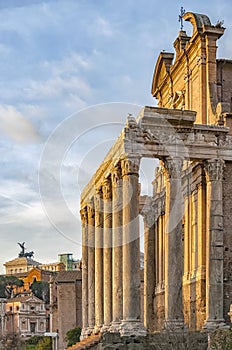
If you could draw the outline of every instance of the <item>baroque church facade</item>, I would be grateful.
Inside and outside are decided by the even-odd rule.
[[[232,60],[217,59],[217,41],[225,32],[220,22],[213,26],[207,16],[188,12],[182,18],[191,22],[193,31],[190,37],[182,29],[174,43],[175,53],[161,52],[156,63],[152,85],[152,94],[158,101],[158,107],[144,107],[136,118],[128,115],[125,127],[90,181],[82,192],[81,203],[82,237],[82,339],[100,332],[118,332],[122,335],[144,335],[165,329],[213,330],[230,324],[229,312],[232,301],[232,276],[231,272],[232,258],[232,181]],[[159,166],[155,172],[152,196],[140,196],[139,169],[142,158],[159,158]],[[144,217],[144,302],[140,303],[140,248],[139,215]]]

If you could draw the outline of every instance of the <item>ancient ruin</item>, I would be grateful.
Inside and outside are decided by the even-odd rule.
[[[182,19],[191,22],[193,29],[192,37],[182,29],[174,43],[175,53],[161,52],[155,67],[151,93],[158,101],[158,107],[144,107],[136,118],[128,116],[126,125],[113,146],[82,193],[81,202],[82,236],[82,312],[83,320],[82,339],[100,332],[118,332],[123,336],[134,335],[141,336],[166,329],[212,330],[230,323],[229,312],[232,299],[232,278],[231,274],[232,254],[232,238],[231,201],[232,195],[232,60],[216,59],[217,41],[225,32],[220,22],[213,26],[207,16],[187,12]],[[143,157],[160,159],[160,164],[155,173],[153,196],[140,196],[139,169]],[[144,309],[140,308],[140,253],[139,214],[144,218]]]

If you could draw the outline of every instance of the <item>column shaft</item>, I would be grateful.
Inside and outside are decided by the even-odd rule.
[[[90,334],[93,330],[95,325],[95,218],[94,205],[92,202],[88,207],[88,317],[89,332]]]
[[[94,198],[95,210],[95,328],[94,333],[98,333],[103,325],[103,224],[102,201],[102,194],[101,190],[98,190]]]
[[[135,334],[140,335],[146,335],[145,331],[142,326],[140,319],[140,251],[139,228],[139,185],[138,180],[139,160],[135,158],[131,158],[122,160],[123,192],[123,322],[121,326],[121,335],[131,335]]]
[[[154,294],[156,283],[156,274],[155,269],[156,265],[155,263],[156,259],[155,252],[155,228],[156,216],[153,208],[152,207],[151,202],[147,209],[143,209],[142,213],[144,220],[144,324],[149,333],[154,331],[154,308],[153,304],[154,300]]]
[[[215,328],[224,324],[223,311],[223,211],[222,188],[224,161],[220,159],[213,159],[206,162],[205,164],[207,187],[206,193],[207,197],[207,212],[206,249],[206,321],[205,328]]]
[[[113,295],[113,299],[112,322],[113,320],[112,330],[118,331],[121,322],[123,317],[123,302],[122,287],[123,283],[122,278],[122,201],[123,203],[122,194],[122,187],[121,170],[119,166],[114,169],[112,173],[112,280],[113,289],[112,291]]]
[[[103,330],[106,331],[108,330],[112,320],[112,212],[111,189],[111,183],[110,179],[106,179],[103,185],[103,193],[104,211],[103,215],[104,237],[104,255],[103,259],[104,263],[104,325]]]
[[[83,339],[87,337],[88,322],[88,219],[87,208],[85,207],[80,211],[82,224],[82,330],[81,339]]]
[[[183,261],[182,232],[182,219],[184,210],[183,207],[183,198],[181,186],[181,177],[182,163],[181,159],[166,158],[164,162],[166,182],[166,205],[165,216],[166,220],[165,235],[165,320],[167,328],[178,328],[183,326],[183,314],[182,291]]]

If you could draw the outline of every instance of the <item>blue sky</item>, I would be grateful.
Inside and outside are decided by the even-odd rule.
[[[231,40],[232,36],[232,4],[230,0],[181,1],[131,0],[118,1],[114,0],[68,0],[26,1],[10,0],[0,0],[0,170],[0,233],[1,237],[0,256],[0,265],[17,256],[19,250],[16,242],[25,241],[28,250],[35,250],[35,259],[43,262],[56,261],[58,253],[73,252],[75,257],[80,257],[80,222],[78,216],[80,191],[87,182],[115,138],[122,128],[128,113],[136,114],[142,105],[156,105],[150,94],[151,82],[155,63],[160,51],[164,50],[173,52],[172,44],[179,32],[178,16],[181,5],[188,11],[207,14],[214,25],[219,20],[224,20],[226,32],[219,42],[218,57],[232,58]],[[149,176],[142,175],[146,188],[153,174],[153,168]],[[191,34],[191,27],[188,22],[184,28]],[[40,185],[37,179],[40,173]]]

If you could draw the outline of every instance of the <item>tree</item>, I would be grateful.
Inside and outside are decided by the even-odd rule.
[[[45,302],[47,304],[49,304],[49,286],[48,282],[40,281],[34,281],[31,286],[30,288],[34,295]]]
[[[68,343],[67,342],[67,347],[71,346],[75,344],[80,341],[81,329],[80,327],[76,327],[76,328],[70,330],[66,333],[66,337],[65,339]]]
[[[13,295],[14,289],[18,287],[22,287],[24,284],[24,282],[16,277],[11,275],[9,276],[0,276],[0,297],[3,298],[11,298]]]

